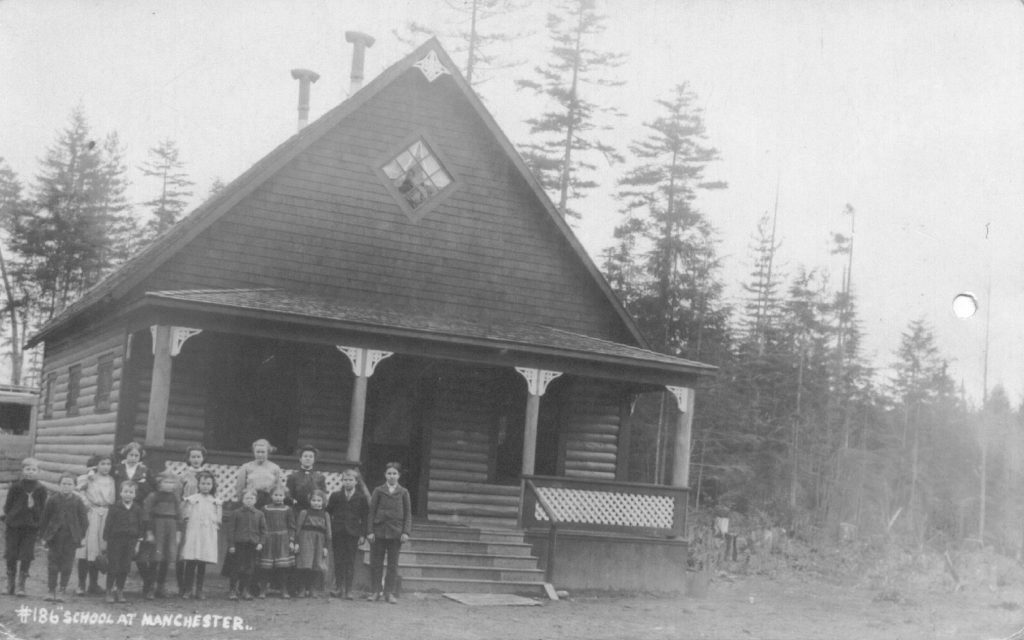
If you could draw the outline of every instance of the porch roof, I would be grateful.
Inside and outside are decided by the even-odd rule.
[[[491,319],[477,321],[431,313],[392,309],[379,306],[354,305],[319,296],[276,289],[223,289],[150,291],[138,302],[136,308],[157,307],[219,315],[243,315],[266,321],[302,324],[371,336],[412,339],[429,343],[452,344],[495,349],[502,353],[545,356],[582,362],[648,370],[689,377],[713,373],[717,367],[645,349],[566,331],[554,327]]]

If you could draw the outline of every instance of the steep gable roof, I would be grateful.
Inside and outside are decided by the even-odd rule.
[[[41,328],[28,342],[29,347],[40,343],[90,312],[103,310],[121,298],[206,229],[237,205],[291,161],[431,52],[435,53],[447,70],[459,91],[479,117],[558,230],[638,345],[646,347],[646,343],[632,319],[622,306],[606,281],[513,146],[468,84],[437,40],[432,38],[379,75],[358,92],[284,142],[169,230],[84,294]]]

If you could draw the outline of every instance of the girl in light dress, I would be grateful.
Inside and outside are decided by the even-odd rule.
[[[89,462],[89,469],[87,473],[79,477],[77,487],[79,493],[88,510],[88,526],[85,539],[76,553],[78,580],[78,595],[90,594],[101,595],[104,591],[98,584],[98,569],[94,564],[104,545],[102,535],[109,507],[113,504],[116,498],[116,483],[111,473],[113,463],[112,454],[94,456]]]
[[[181,487],[181,497],[183,501],[191,495],[198,493],[198,473],[203,470],[207,451],[202,445],[196,444],[186,447],[185,456],[188,467],[180,473]],[[184,594],[184,563],[181,559],[181,551],[179,547],[178,554],[179,561],[175,563],[175,571],[178,594]]]
[[[184,590],[182,597],[186,599],[194,598],[200,600],[204,599],[203,588],[206,565],[218,563],[218,533],[222,517],[222,506],[220,500],[215,497],[216,489],[216,479],[210,471],[200,471],[197,475],[198,493],[194,493],[184,500],[184,508],[186,521],[184,540],[182,546],[182,557],[185,563],[184,576]]]

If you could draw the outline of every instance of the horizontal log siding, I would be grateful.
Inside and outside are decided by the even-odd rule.
[[[582,477],[614,480],[617,466],[617,445],[621,418],[620,413],[621,390],[614,384],[579,378],[573,386],[572,392],[567,399],[564,465],[564,475],[572,477]]]
[[[203,443],[205,434],[207,398],[211,352],[205,342],[200,347],[197,337],[195,345],[187,343],[180,354],[172,359],[171,388],[165,434],[165,447],[183,450],[188,444]],[[152,372],[151,365],[139,371],[138,388],[133,439],[140,442],[145,442]]]
[[[344,459],[347,453],[349,416],[354,377],[348,359],[332,349],[325,353],[322,349],[310,354],[312,361],[311,366],[302,368],[303,380],[299,387],[299,399],[300,415],[297,442],[301,445],[310,444],[318,448],[322,455]]]
[[[599,288],[574,255],[482,123],[451,86],[442,81],[425,86],[421,72],[413,69],[308,149],[140,285],[141,289],[268,286],[335,297],[357,303],[384,302],[396,308],[428,309],[461,317],[497,317],[548,324],[612,340],[632,341]],[[449,198],[415,224],[404,215],[372,170],[402,143],[424,130],[446,160],[459,185]]]
[[[52,418],[44,418],[42,405],[38,411],[34,455],[40,460],[40,480],[54,484],[62,471],[84,472],[87,459],[93,455],[111,452],[113,448],[119,395],[121,384],[125,333],[120,329],[109,329],[79,336],[74,341],[64,341],[56,345],[47,345],[41,379],[45,381],[51,372],[56,375],[52,393]],[[96,414],[95,401],[99,356],[113,354],[113,366],[109,409]],[[69,368],[73,365],[81,365],[77,415],[68,415],[65,409]]]
[[[457,369],[439,380],[432,418],[428,508],[429,517],[444,520],[478,520],[493,518],[505,521],[516,516],[518,507],[518,488],[488,485],[491,449],[495,416],[493,402],[494,377],[475,369]]]

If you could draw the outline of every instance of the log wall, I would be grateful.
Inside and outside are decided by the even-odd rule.
[[[503,522],[514,520],[518,507],[518,487],[489,484],[491,468],[492,443],[496,418],[494,402],[498,382],[493,371],[465,368],[453,370],[438,382],[433,412],[430,457],[428,515],[434,519],[460,522],[469,521],[478,522],[491,520]]]
[[[44,382],[51,373],[56,375],[52,390],[52,414],[47,418],[40,406],[33,454],[40,460],[40,480],[54,484],[62,471],[83,473],[89,456],[109,452],[113,449],[124,359],[125,332],[120,329],[108,329],[104,331],[78,336],[74,341],[47,346],[42,374]],[[113,370],[109,408],[97,413],[95,400],[98,374],[98,360],[104,353],[113,355]],[[77,415],[68,415],[65,406],[67,398],[69,368],[75,365],[81,366],[81,376]]]
[[[170,399],[165,432],[165,447],[183,450],[189,444],[202,443],[204,439],[206,420],[207,392],[209,385],[212,359],[208,339],[201,334],[187,340],[180,354],[172,358]],[[141,442],[145,441],[152,376],[152,358],[150,353],[147,366],[140,366],[138,373],[135,418],[131,439]],[[137,356],[144,357],[144,353]]]
[[[333,349],[322,348],[309,354],[311,365],[300,369],[301,381],[298,392],[300,413],[297,440],[298,445],[311,444],[320,450],[321,457],[344,459],[347,453],[348,439],[348,427],[354,376],[347,358]]]
[[[579,379],[566,399],[564,430],[564,476],[613,480],[616,476],[619,431],[621,420],[620,409],[622,398],[621,388],[612,383],[593,380]]]
[[[322,457],[339,460],[345,458],[353,377],[347,360],[342,355],[324,347],[307,348],[295,344],[299,357],[295,375],[298,381],[298,412],[296,432],[287,437],[292,445],[311,444],[319,449]],[[216,334],[201,334],[188,340],[180,354],[173,358],[165,447],[183,450],[188,444],[206,442],[209,401],[210,376],[215,374],[215,360],[220,352],[212,342],[218,339]],[[133,433],[133,439],[143,441],[145,436],[152,371],[150,365],[140,367]]]

